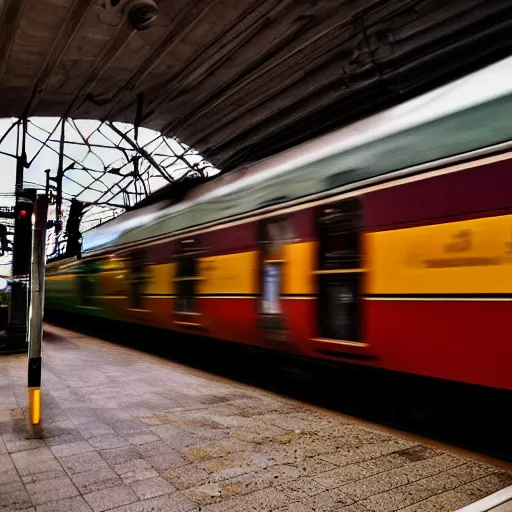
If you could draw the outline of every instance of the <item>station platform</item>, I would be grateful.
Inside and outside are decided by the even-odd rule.
[[[42,423],[34,429],[27,421],[26,355],[9,355],[0,357],[0,511],[74,512],[91,511],[144,512],[220,512],[272,511],[281,512],[455,511],[512,484],[512,474],[502,467],[402,434],[212,374],[154,355],[46,324],[43,348]]]

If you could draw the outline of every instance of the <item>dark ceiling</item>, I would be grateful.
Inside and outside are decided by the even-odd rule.
[[[512,53],[512,2],[500,0],[158,0],[159,13],[154,26],[143,31],[134,30],[125,11],[135,0],[0,0],[0,117],[45,115],[135,121],[137,115],[142,125],[163,131],[196,148],[223,171],[254,161],[403,100]]]

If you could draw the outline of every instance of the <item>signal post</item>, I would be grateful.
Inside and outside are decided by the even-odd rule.
[[[30,420],[32,424],[38,424],[40,420],[40,413],[41,409],[40,400],[41,371],[42,363],[42,346],[45,276],[46,232],[47,222],[48,200],[46,195],[38,195],[35,202],[33,220],[32,247],[30,282],[30,295],[28,337],[28,389]]]

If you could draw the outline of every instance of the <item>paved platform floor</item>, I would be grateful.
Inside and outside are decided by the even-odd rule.
[[[43,417],[40,432],[30,430],[26,416],[26,355],[0,356],[0,511],[74,512],[114,510],[120,512],[254,511],[297,512],[328,511],[362,512],[373,511],[452,511],[511,484],[512,476],[500,468],[436,449],[347,417],[307,405],[144,353],[47,325],[48,340],[44,342]]]

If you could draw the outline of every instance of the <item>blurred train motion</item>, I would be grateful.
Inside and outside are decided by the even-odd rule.
[[[508,59],[401,105],[317,139],[194,188],[183,200],[170,206],[154,204],[126,214],[84,234],[81,257],[50,263],[47,268],[46,309],[137,323],[289,352],[312,358],[346,362],[491,387],[512,390],[512,338],[508,329],[512,312],[512,59]],[[164,343],[174,343],[170,335]]]

